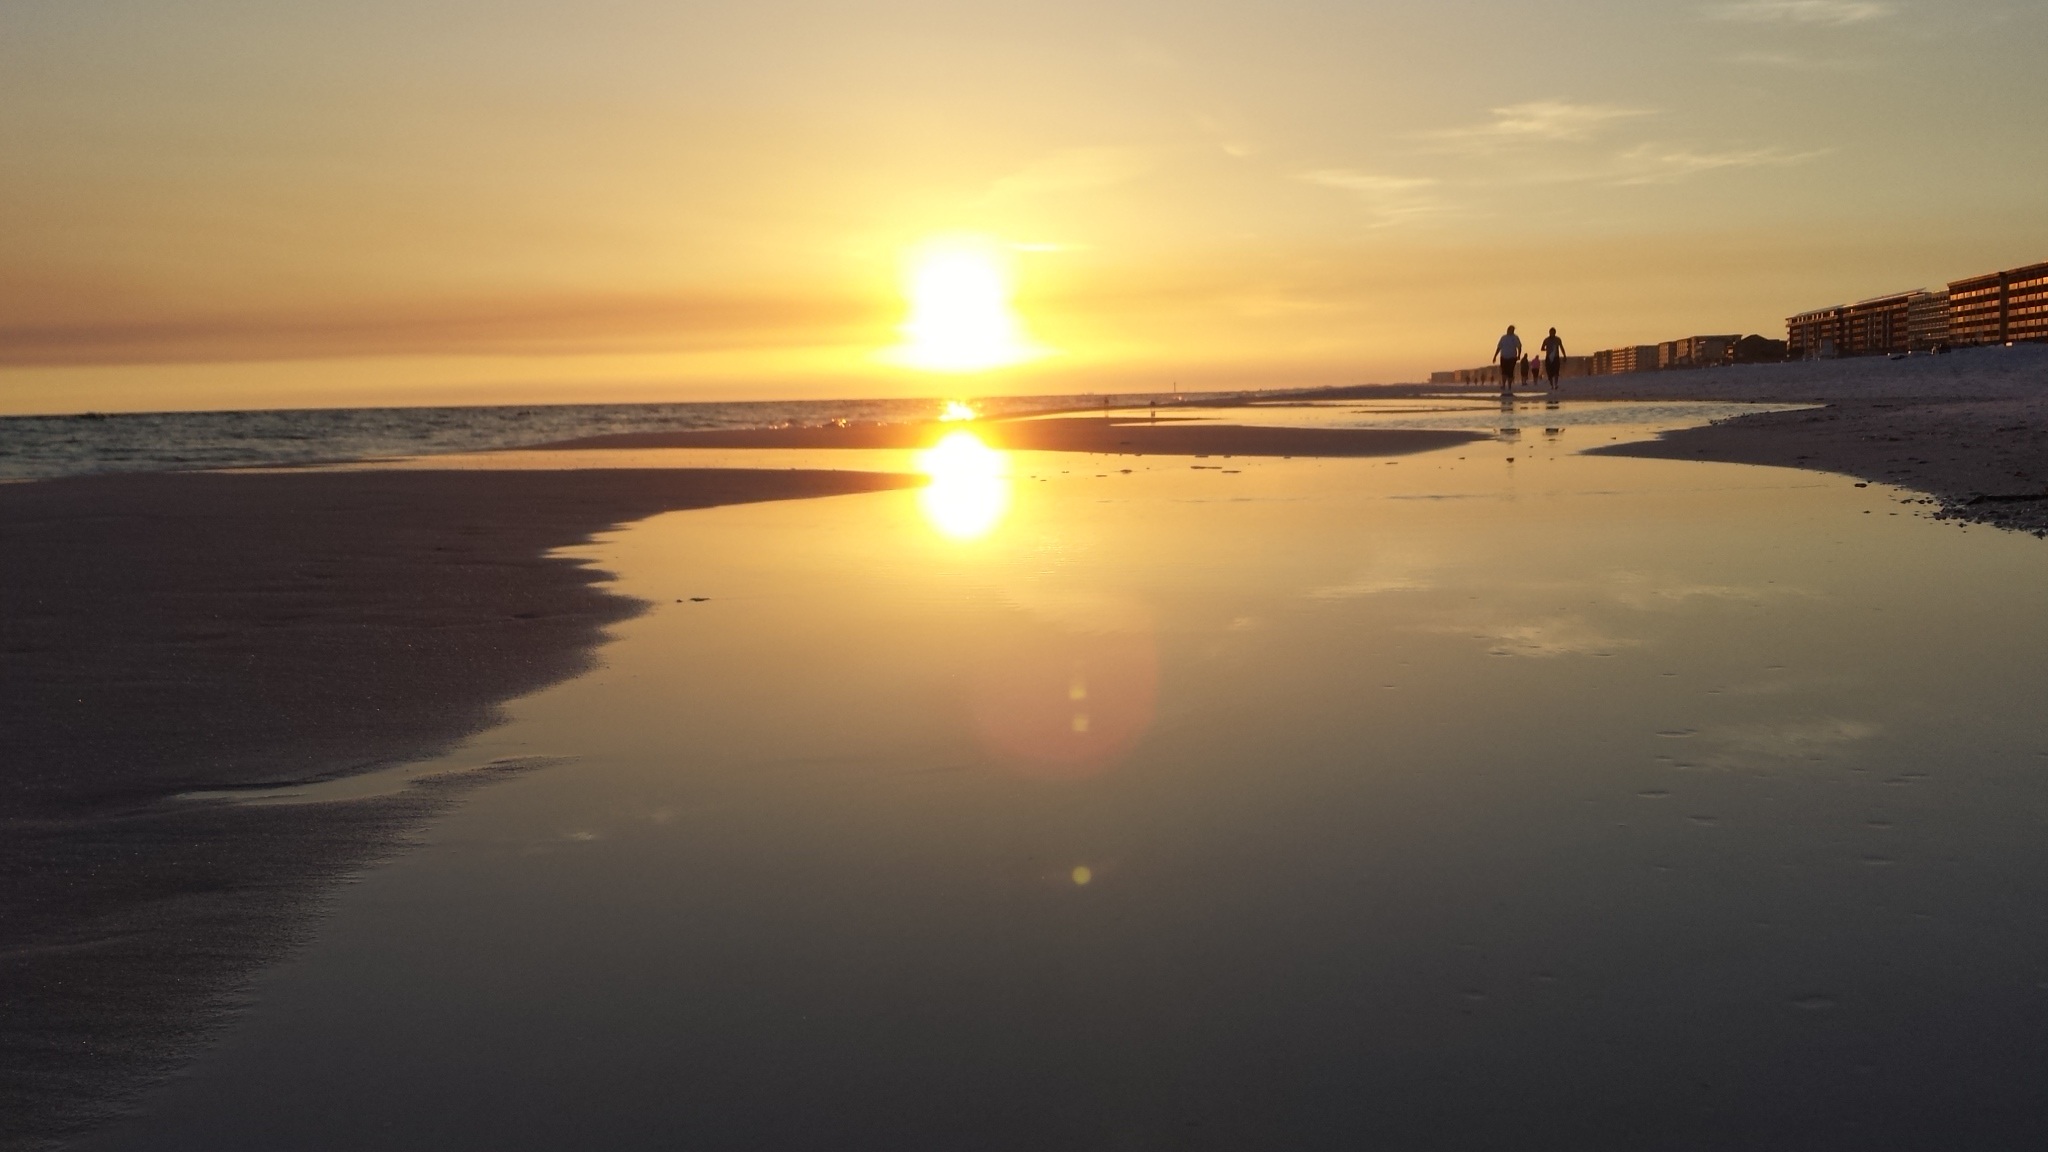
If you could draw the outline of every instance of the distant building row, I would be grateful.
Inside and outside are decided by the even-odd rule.
[[[1787,319],[1787,348],[1791,360],[1896,354],[1947,347],[2048,340],[2048,262],[1953,281],[1944,289],[1903,292],[1799,314]]]
[[[1745,337],[1731,334],[1688,337],[1656,344],[1630,346],[1600,351],[1588,356],[1565,358],[1560,375],[1565,378],[1622,374],[1647,371],[1711,367],[1740,363],[1773,362],[1784,359],[1786,351],[1784,343],[1753,335]],[[1491,366],[1434,372],[1429,380],[1434,385],[1498,383],[1497,367]]]
[[[1744,354],[1755,351],[1758,344],[1769,346],[1775,343],[1758,337],[1745,338],[1738,334],[1687,337],[1655,344],[1628,346],[1597,352],[1591,358],[1593,375],[1610,375],[1655,370],[1712,367],[1736,363],[1751,357]],[[1766,356],[1779,350],[1766,346],[1761,353]]]

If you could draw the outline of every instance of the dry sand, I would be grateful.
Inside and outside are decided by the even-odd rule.
[[[1923,492],[1941,503],[1941,517],[2048,534],[2048,345],[2017,345],[1895,359],[1875,358],[1655,373],[1563,382],[1562,396],[1568,399],[1717,400],[1824,405],[1819,410],[1766,413],[1667,434],[1655,441],[1594,450],[1599,454],[1760,464],[1828,471]]]
[[[641,607],[600,587],[601,574],[546,553],[623,522],[674,509],[910,486],[917,477],[853,472],[592,470],[551,472],[427,472],[115,475],[0,487],[0,750],[0,1005],[0,1148],[37,1148],[89,1126],[192,1048],[251,973],[297,940],[325,886],[388,850],[461,784],[443,781],[388,799],[297,808],[169,801],[176,793],[316,779],[429,756],[493,722],[500,703],[584,669],[605,628]]]

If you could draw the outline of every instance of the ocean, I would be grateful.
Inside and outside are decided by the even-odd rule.
[[[300,465],[511,448],[610,433],[898,422],[934,418],[945,402],[926,398],[580,405],[352,408],[0,417],[0,482],[96,473]],[[985,415],[1015,415],[1100,402],[1092,396],[995,397],[973,403]]]

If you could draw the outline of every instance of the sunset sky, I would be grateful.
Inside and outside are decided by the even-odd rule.
[[[1559,326],[1573,352],[1703,332],[1781,332],[1787,313],[2048,258],[2048,7],[2035,0],[1737,0],[1094,2],[1047,0],[696,3],[397,0],[10,0],[0,12],[0,412],[316,405],[607,401],[1148,390],[1397,381],[1484,360],[1503,325]],[[976,253],[1013,293],[1015,364],[918,355],[908,296],[932,251]]]

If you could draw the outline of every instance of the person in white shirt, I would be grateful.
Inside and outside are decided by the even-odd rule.
[[[1506,332],[1497,344],[1495,358],[1500,367],[1502,394],[1510,394],[1513,389],[1515,371],[1520,362],[1522,354],[1522,343],[1516,333],[1514,325],[1509,325]]]

